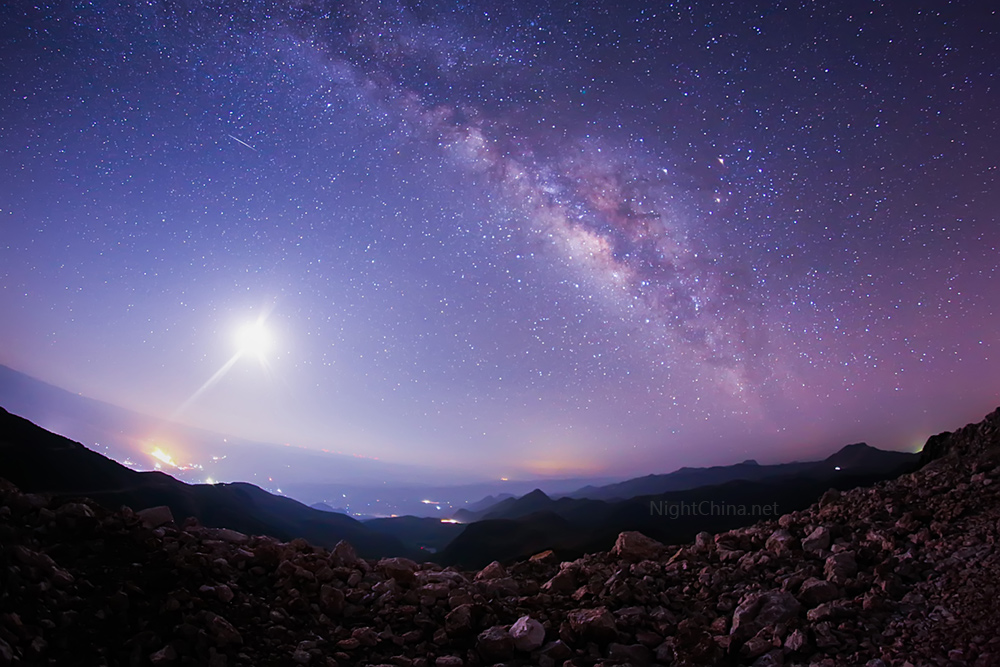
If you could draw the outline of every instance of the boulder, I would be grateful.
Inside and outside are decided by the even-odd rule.
[[[615,638],[617,634],[615,619],[605,606],[591,609],[578,609],[569,612],[567,616],[571,628],[578,636],[597,641],[609,641]]]
[[[461,604],[446,615],[444,628],[448,635],[460,636],[471,633],[473,626],[473,608],[471,604]]]
[[[136,514],[144,526],[148,528],[156,528],[175,521],[169,506],[156,506],[141,510]]]
[[[663,544],[636,531],[628,531],[619,533],[612,551],[616,556],[624,560],[634,562],[645,560],[651,560],[659,557],[665,548]]]
[[[790,592],[778,590],[750,594],[741,602],[734,612],[730,631],[731,635],[739,634],[748,637],[757,633],[762,627],[785,623],[797,617],[801,610],[801,605]]]
[[[479,572],[474,578],[476,581],[489,580],[504,578],[508,576],[506,569],[497,561],[493,561]]]
[[[839,585],[842,585],[855,576],[858,572],[858,568],[854,554],[848,550],[831,555],[826,559],[824,567],[824,574],[827,580]]]
[[[780,528],[771,533],[765,544],[765,548],[776,555],[783,555],[790,554],[798,545],[798,540],[786,529]]]
[[[513,655],[515,646],[514,641],[508,632],[501,626],[492,626],[478,635],[476,645],[476,649],[483,660],[490,664],[508,659]]]
[[[811,608],[823,603],[838,599],[841,595],[840,591],[834,583],[828,581],[812,577],[801,584],[797,598],[806,608]]]
[[[802,550],[809,554],[814,554],[829,549],[831,541],[830,531],[826,528],[821,526],[816,528],[806,537],[802,541]]]
[[[540,647],[544,643],[545,635],[545,630],[542,624],[529,616],[525,615],[518,619],[511,627],[509,633],[517,650],[525,652],[530,652]]]
[[[409,584],[416,580],[416,572],[419,567],[417,563],[409,559],[401,557],[393,557],[391,558],[384,558],[378,562],[377,566],[386,576],[391,578],[401,584]]]

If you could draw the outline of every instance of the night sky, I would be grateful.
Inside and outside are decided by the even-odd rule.
[[[1000,403],[998,246],[1000,242],[1000,17],[993,2],[914,1],[561,3],[513,2],[159,2],[6,3],[0,11],[0,362],[67,389],[158,416],[262,441],[284,442],[489,476],[644,474],[693,465],[816,458],[852,441],[914,451],[930,434],[975,420]]]

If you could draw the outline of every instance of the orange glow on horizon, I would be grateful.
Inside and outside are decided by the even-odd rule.
[[[597,463],[583,461],[578,459],[568,461],[556,459],[537,459],[524,462],[523,468],[526,472],[537,475],[548,476],[583,475],[591,475],[601,473],[604,469]]]

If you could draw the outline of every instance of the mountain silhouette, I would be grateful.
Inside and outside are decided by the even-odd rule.
[[[618,500],[722,484],[733,481],[762,481],[794,476],[810,476],[823,478],[834,472],[863,475],[876,474],[916,462],[919,458],[918,454],[880,450],[862,442],[846,446],[822,461],[761,465],[751,459],[738,464],[700,468],[684,467],[668,474],[653,474],[599,487],[587,486],[567,495],[572,498],[586,498],[598,500]],[[480,513],[483,517],[492,510],[488,509]]]
[[[248,534],[265,534],[284,540],[304,538],[317,545],[331,547],[346,539],[361,553],[372,557],[407,554],[407,550],[397,538],[367,528],[361,523],[345,515],[313,509],[292,499],[272,494],[250,483],[187,484],[160,472],[135,472],[69,439],[49,432],[0,407],[0,476],[9,480],[26,492],[89,497],[112,509],[125,504],[135,510],[166,505],[178,522],[192,516],[205,526],[231,529]]]

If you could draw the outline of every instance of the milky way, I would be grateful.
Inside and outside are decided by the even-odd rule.
[[[0,362],[99,399],[246,437],[327,447],[390,460],[429,463],[487,476],[608,471],[623,474],[747,458],[785,461],[860,439],[893,448],[913,447],[932,432],[978,417],[1000,400],[994,334],[1000,299],[996,267],[999,153],[996,47],[1000,19],[989,3],[616,3],[574,7],[525,3],[231,3],[209,7],[169,2],[6,7],[1,11],[0,169]],[[276,343],[263,364],[238,356],[233,340],[240,327],[265,316]]]

